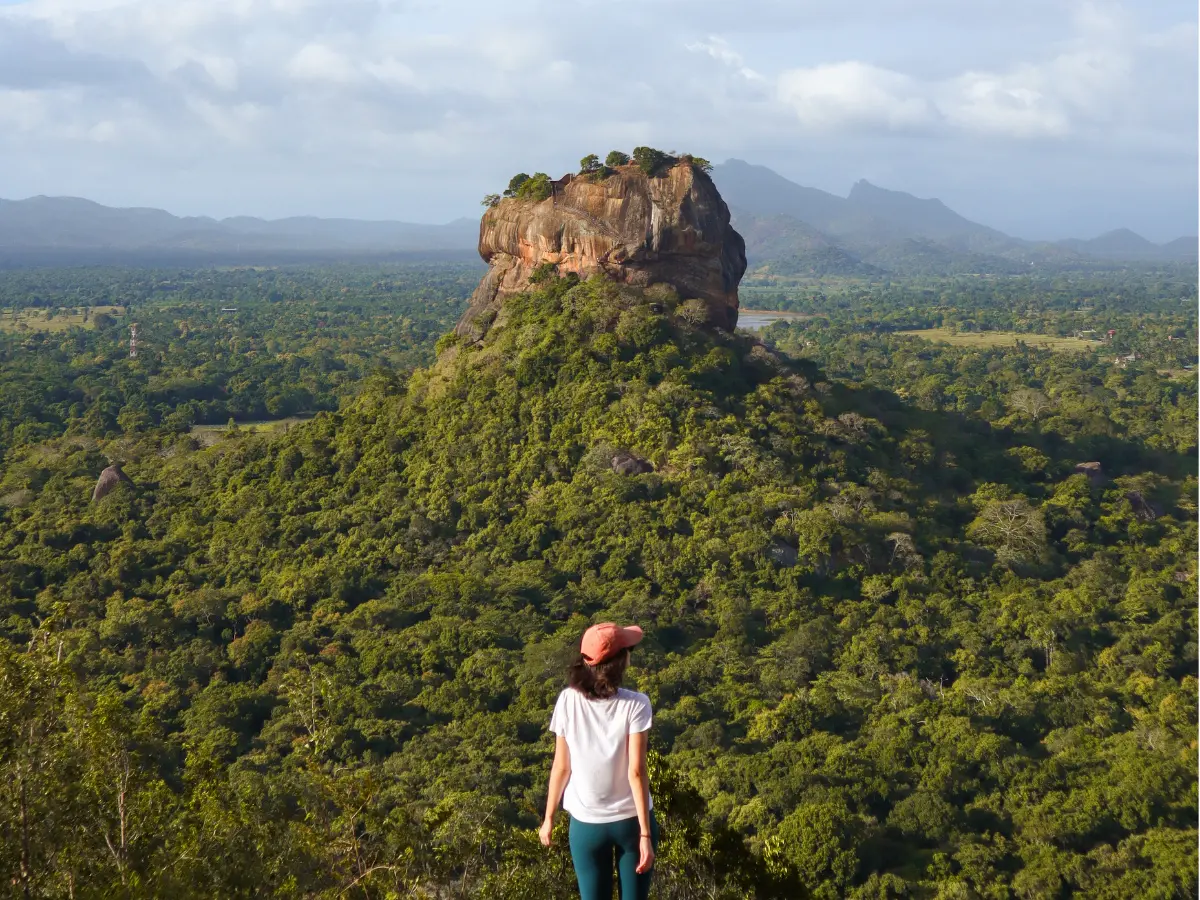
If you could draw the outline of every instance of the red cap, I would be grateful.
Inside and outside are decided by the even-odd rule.
[[[638,644],[643,639],[643,630],[637,626],[621,627],[613,623],[600,623],[587,629],[582,638],[581,651],[586,663],[590,665],[597,665],[622,650]]]

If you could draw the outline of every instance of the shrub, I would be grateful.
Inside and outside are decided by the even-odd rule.
[[[668,166],[676,161],[675,157],[654,148],[642,146],[633,149],[633,160],[646,176],[652,177]]]
[[[517,196],[519,191],[525,183],[529,181],[530,177],[525,173],[520,173],[512,177],[507,188],[504,192],[504,196],[509,197]]]
[[[709,316],[709,310],[707,304],[701,299],[695,297],[684,302],[679,313],[680,317],[690,324],[697,326],[707,323]]]
[[[596,154],[590,154],[580,159],[580,176],[592,182],[600,182],[615,174],[615,170],[607,164],[602,164]]]
[[[651,285],[644,290],[645,298],[650,301],[652,310],[657,311],[669,310],[673,311],[679,306],[680,300],[677,290],[671,284],[660,282]]]
[[[688,154],[684,154],[680,156],[680,161],[688,163],[706,173],[710,173],[713,167],[710,161],[704,158]]]
[[[551,180],[547,174],[539,172],[521,182],[515,193],[516,198],[539,202],[550,197],[552,192]]]
[[[662,316],[655,315],[643,306],[623,311],[618,318],[615,330],[616,337],[621,343],[632,347],[638,351],[643,351],[653,346],[665,337],[665,321]]]

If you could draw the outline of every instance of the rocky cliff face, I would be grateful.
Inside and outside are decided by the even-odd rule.
[[[651,178],[634,165],[624,166],[603,180],[568,176],[555,183],[554,195],[543,201],[505,199],[487,210],[480,225],[479,253],[490,265],[457,329],[463,335],[482,332],[499,311],[506,296],[526,290],[532,270],[545,263],[555,264],[560,275],[574,272],[583,278],[602,273],[617,281],[643,287],[658,283],[672,284],[682,299],[701,298],[707,305],[710,324],[732,330],[738,317],[738,284],[746,268],[744,239],[731,227],[729,210],[709,177],[691,164],[679,163]]]

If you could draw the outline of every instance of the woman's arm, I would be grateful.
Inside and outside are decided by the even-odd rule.
[[[628,735],[628,777],[636,808],[640,834],[639,845],[639,861],[636,871],[643,874],[652,867],[655,856],[650,827],[649,794],[649,782],[646,762],[648,743],[648,731],[643,731]]]
[[[549,778],[548,794],[544,820],[539,833],[541,843],[545,846],[550,846],[554,818],[571,773],[570,753],[565,737],[559,734],[556,738],[555,753]]]

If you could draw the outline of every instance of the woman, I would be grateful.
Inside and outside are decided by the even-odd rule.
[[[550,777],[545,818],[540,830],[541,844],[550,847],[554,816],[560,802],[571,817],[569,843],[582,900],[612,900],[614,857],[619,878],[621,900],[647,900],[659,834],[652,810],[646,764],[647,738],[653,715],[648,697],[619,687],[630,658],[629,650],[643,639],[642,628],[604,623],[590,627],[583,635],[580,658],[569,668],[568,687],[559,694],[549,728],[558,737]]]

